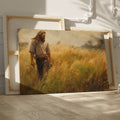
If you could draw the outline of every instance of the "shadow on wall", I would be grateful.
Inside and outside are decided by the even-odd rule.
[[[111,28],[116,31],[117,28],[119,31],[119,27],[117,22],[118,21],[114,19],[112,15],[111,4],[111,2],[109,1],[104,1],[94,0],[94,4],[93,2],[94,6],[93,11],[94,11],[94,15],[91,20],[87,23],[85,24],[87,25],[91,24],[93,19],[96,19],[98,25],[102,26],[100,27]],[[83,0],[85,1],[81,0],[77,0],[79,1],[72,3],[75,4],[76,4],[77,8],[78,6],[80,10],[84,10],[85,12],[83,16],[89,12],[89,8],[90,0]],[[67,29],[71,29],[67,26],[76,27],[76,23],[84,24],[85,23],[80,23],[82,22],[76,20],[76,21],[67,20],[67,18],[65,21],[66,25],[65,25]],[[79,16],[78,17],[79,19]]]
[[[7,0],[8,2],[2,0],[2,2],[0,4],[0,11],[4,13],[10,14],[21,15],[32,15],[39,14],[44,15],[46,12],[46,0],[23,0],[17,1],[19,0],[15,1],[17,0],[12,0],[12,2],[11,2]]]
[[[44,15],[46,12],[46,0],[33,0],[35,1],[30,1],[31,3],[31,7],[30,5],[29,9],[32,8],[32,11],[30,12],[34,11],[34,14],[40,14]],[[28,12],[29,12],[29,11],[28,10]]]
[[[112,13],[111,7],[112,5],[110,1],[108,2],[103,1],[101,2],[102,1],[97,1],[97,6],[96,4],[97,8],[97,13],[96,13],[99,18],[98,23],[99,25],[107,28],[112,28],[112,30],[116,31],[118,29],[119,31],[119,26],[117,22],[118,21],[114,19]]]
[[[79,5],[79,9],[85,10],[84,11],[84,13],[82,17],[77,16],[79,17],[77,18],[81,20],[74,20],[70,21],[72,20],[67,20],[66,18],[65,22],[66,20],[65,24],[66,23],[66,28],[69,29],[71,28],[67,28],[67,26],[70,26],[75,27],[76,25],[76,23],[89,24],[91,24],[92,20],[92,19],[96,19],[96,0],[92,1],[94,2],[92,4],[90,0],[83,0],[85,1],[78,0],[78,2],[76,2],[72,3],[77,5],[77,8]]]

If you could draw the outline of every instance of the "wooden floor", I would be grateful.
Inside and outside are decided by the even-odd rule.
[[[39,95],[29,95],[19,96],[21,95],[9,96],[1,95],[0,98],[0,120],[120,120],[120,94],[119,94],[115,92],[96,92],[90,93],[92,92],[85,93],[59,94]]]

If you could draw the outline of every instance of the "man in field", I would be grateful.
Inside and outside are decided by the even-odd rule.
[[[31,43],[29,53],[30,51],[31,64],[34,68],[35,64],[34,61],[34,57],[36,60],[37,68],[40,79],[40,80],[42,79],[44,74],[48,72],[49,66],[49,62],[52,66],[51,62],[51,58],[49,44],[45,42],[45,38],[46,32],[44,31],[39,31],[35,37],[33,38]]]

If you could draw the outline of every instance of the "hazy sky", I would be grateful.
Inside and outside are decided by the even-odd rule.
[[[89,41],[92,41],[92,44],[96,44],[97,42],[97,40],[104,39],[103,34],[102,32],[85,31],[67,31],[51,30],[46,30],[46,41],[50,44],[55,44],[59,43],[67,45],[71,45],[70,46],[72,45],[77,47],[82,46]],[[20,29],[18,33],[18,38],[19,42],[28,42],[30,43],[32,38],[36,36],[36,34],[41,30],[27,29]]]

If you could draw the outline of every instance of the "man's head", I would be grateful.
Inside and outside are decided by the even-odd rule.
[[[37,35],[32,39],[36,39],[34,40],[45,42],[45,38],[46,32],[42,30],[38,32]]]

